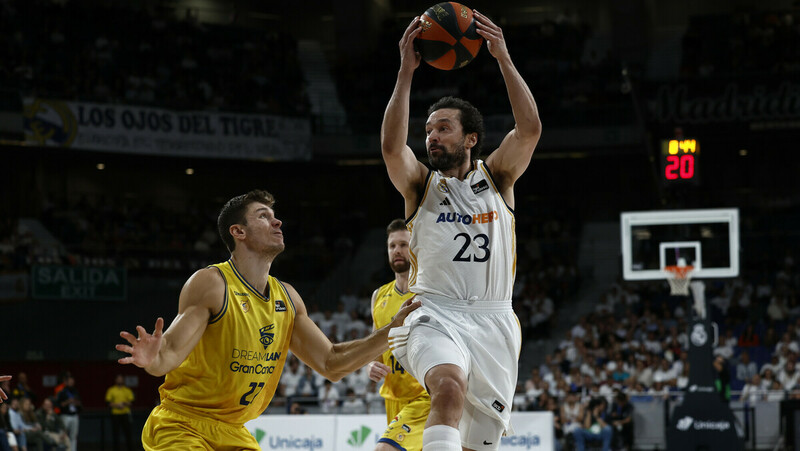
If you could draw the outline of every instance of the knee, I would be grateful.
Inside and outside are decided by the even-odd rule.
[[[429,384],[430,394],[432,398],[439,398],[439,400],[445,399],[450,400],[458,400],[463,399],[466,393],[467,387],[466,381],[462,378],[452,375],[443,375],[435,378],[434,384]]]

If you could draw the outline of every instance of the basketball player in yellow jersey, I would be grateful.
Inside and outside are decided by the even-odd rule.
[[[273,210],[274,198],[267,191],[255,190],[227,201],[218,218],[218,228],[222,239],[231,252],[230,260],[198,271],[188,279],[179,296],[178,314],[166,332],[162,333],[164,321],[158,317],[153,335],[137,325],[138,337],[124,331],[119,334],[130,344],[116,346],[117,350],[130,354],[118,362],[138,366],[155,376],[167,375],[160,391],[161,403],[151,413],[142,432],[142,442],[146,450],[204,449],[209,450],[260,450],[259,445],[243,424],[259,416],[269,405],[279,381],[286,356],[289,350],[321,375],[335,381],[365,365],[388,349],[387,339],[389,327],[401,325],[404,318],[419,305],[411,302],[404,305],[390,323],[365,338],[333,345],[309,317],[302,299],[293,287],[268,275],[273,261],[284,248],[281,221],[276,218]]]
[[[533,95],[511,60],[501,28],[480,12],[474,11],[477,33],[486,40],[488,53],[496,60],[506,88],[516,126],[484,161],[478,158],[485,134],[481,113],[467,101],[451,97],[442,98],[429,108],[425,126],[427,155],[432,169],[419,161],[407,143],[412,75],[422,60],[412,44],[422,30],[419,17],[414,18],[399,42],[401,62],[394,91],[386,109],[381,132],[382,154],[392,183],[404,198],[406,224],[411,233],[409,248],[411,267],[408,287],[423,305],[408,317],[404,326],[389,333],[394,357],[425,386],[431,397],[431,410],[423,436],[423,451],[497,450],[502,434],[511,434],[510,411],[516,385],[521,333],[511,300],[516,260],[514,184],[529,165],[541,133],[541,122]],[[467,67],[460,70],[459,75],[479,77]]]
[[[422,434],[430,409],[430,397],[418,381],[397,362],[391,352],[387,351],[377,359],[369,364],[369,378],[377,382],[383,381],[380,392],[385,401],[388,426],[376,446],[375,451],[419,451],[422,447]],[[406,301],[415,295],[408,290],[408,280],[410,263],[408,254],[410,235],[402,219],[396,219],[387,226],[387,249],[390,266],[395,274],[395,280],[376,289],[372,296],[372,312],[375,330],[390,323],[394,315]]]

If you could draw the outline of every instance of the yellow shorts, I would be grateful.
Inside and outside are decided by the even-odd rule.
[[[142,444],[145,450],[149,451],[164,450],[249,450],[260,451],[261,449],[253,436],[243,425],[239,426],[210,419],[191,418],[159,405],[153,409],[144,426],[142,433]]]
[[[426,393],[410,401],[398,401],[386,400],[387,418],[389,422],[386,430],[378,441],[380,443],[387,443],[402,451],[418,451],[422,449],[423,432],[430,409],[430,396]]]

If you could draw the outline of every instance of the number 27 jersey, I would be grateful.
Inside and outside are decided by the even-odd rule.
[[[437,171],[429,172],[419,206],[413,216],[407,220],[407,226],[411,232],[410,248],[411,260],[411,271],[408,288],[415,293],[437,295],[459,300],[511,300],[516,264],[515,220],[513,211],[505,202],[497,188],[485,163],[477,159],[474,167],[463,180],[445,176]]]

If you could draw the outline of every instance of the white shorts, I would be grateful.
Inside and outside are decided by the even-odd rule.
[[[510,422],[510,414],[518,376],[518,361],[521,344],[521,333],[519,323],[509,301],[460,301],[428,295],[416,295],[423,304],[406,318],[404,326],[392,329],[389,334],[392,352],[401,365],[424,385],[424,377],[432,367],[443,364],[452,364],[462,368],[468,379],[466,402],[460,425],[463,446],[478,450],[490,450],[498,448],[501,436],[514,434]]]

